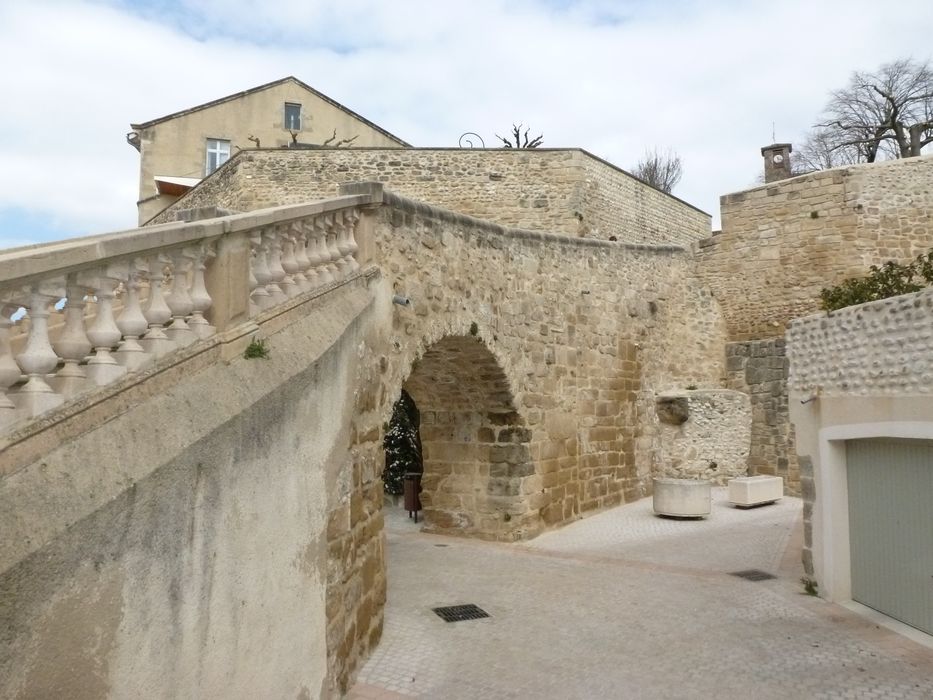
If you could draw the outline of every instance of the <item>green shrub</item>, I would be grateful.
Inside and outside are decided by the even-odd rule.
[[[253,339],[244,351],[244,359],[266,359],[269,355],[269,349],[266,347],[264,339]]]
[[[902,264],[892,261],[887,261],[880,266],[872,265],[869,273],[866,277],[846,279],[839,285],[821,290],[820,294],[822,309],[826,311],[833,311],[850,306],[918,291],[933,284],[933,250],[927,253],[919,255],[915,260],[907,264]]]
[[[403,475],[410,472],[423,473],[422,451],[419,431],[420,421],[420,414],[412,398],[406,391],[402,390],[400,398],[394,406],[392,416],[384,436],[385,468],[383,475],[384,487],[386,494],[397,495],[403,494]]]

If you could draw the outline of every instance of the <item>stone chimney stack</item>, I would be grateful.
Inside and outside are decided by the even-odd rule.
[[[791,164],[790,155],[793,146],[789,143],[776,143],[761,148],[761,152],[764,159],[764,165],[765,183],[785,179],[791,176]]]

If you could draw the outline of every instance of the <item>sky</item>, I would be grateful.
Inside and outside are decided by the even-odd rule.
[[[888,61],[909,56],[922,61],[933,59],[933,1],[900,0],[895,11],[864,0],[517,0],[275,0],[0,0],[0,248],[135,227],[139,154],[124,141],[130,126],[292,74],[415,146],[456,146],[463,132],[478,132],[489,147],[517,121],[529,126],[546,147],[581,147],[627,170],[650,148],[673,149],[683,160],[684,176],[673,194],[713,215],[717,227],[719,196],[755,185],[763,166],[759,148],[773,141],[799,143],[819,117],[830,90],[844,86],[853,70],[873,70]]]

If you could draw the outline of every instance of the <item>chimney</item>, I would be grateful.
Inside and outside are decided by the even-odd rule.
[[[765,182],[767,183],[791,177],[791,166],[790,155],[793,146],[789,143],[776,143],[761,148],[761,153],[764,158],[764,166]]]

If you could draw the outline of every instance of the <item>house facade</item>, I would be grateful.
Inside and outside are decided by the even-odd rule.
[[[139,223],[145,223],[214,171],[240,150],[254,148],[334,146],[402,148],[408,146],[406,142],[292,76],[149,121],[132,125],[126,141],[140,152],[140,179],[138,203]]]

